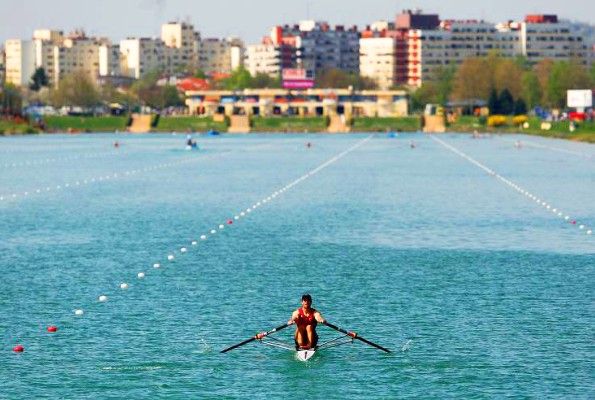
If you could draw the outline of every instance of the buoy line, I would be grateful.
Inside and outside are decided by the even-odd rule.
[[[467,155],[453,146],[452,146],[440,139],[432,135],[431,139],[435,141],[478,167],[520,193],[552,213],[557,216],[568,222],[573,226],[577,227],[579,230],[584,232],[588,235],[592,235],[593,230],[584,224],[571,217],[563,212],[558,208],[543,200],[537,196],[504,177]]]
[[[545,145],[524,140],[517,140],[522,144],[531,147],[546,149],[550,150],[564,153],[569,154],[581,156],[593,160],[595,157],[591,154],[586,153],[578,151],[571,150]],[[514,142],[518,142],[512,139],[506,138],[501,138],[499,139]]]
[[[18,167],[39,165],[56,162],[60,162],[76,160],[81,159],[91,159],[103,157],[111,155],[120,155],[124,153],[123,151],[119,150],[114,150],[110,152],[95,153],[83,155],[70,156],[66,157],[58,158],[48,158],[39,160],[29,161],[23,161],[10,163],[6,163],[0,166],[0,168]]]
[[[221,157],[234,153],[233,151],[221,153],[204,155],[199,157],[193,156],[181,161],[163,163],[147,167],[129,170],[118,173],[111,173],[106,175],[68,182],[58,185],[53,185],[30,190],[20,193],[16,193],[0,195],[0,202],[14,200],[23,199],[35,195],[42,194],[54,191],[60,191],[66,189],[70,189],[87,185],[93,183],[97,183],[126,177],[145,172],[148,172],[200,161],[208,158],[209,159]],[[269,146],[272,144],[268,143],[249,147],[241,150],[251,150],[265,146]]]
[[[148,265],[155,271],[159,270],[169,263],[173,263],[177,257],[181,257],[187,254],[190,250],[198,247],[199,242],[205,242],[210,237],[230,226],[241,219],[249,215],[262,206],[271,202],[279,196],[320,172],[355,150],[373,138],[371,134],[346,150],[333,157],[281,188],[274,191],[249,207],[240,211],[223,223],[217,224],[214,228],[207,231],[185,245],[177,246],[176,250],[172,250],[164,257],[164,261],[159,260]],[[124,292],[134,288],[134,284],[123,278],[118,285],[119,289]],[[22,341],[17,339],[12,341],[14,353],[21,353],[25,351]],[[111,295],[108,290],[99,295],[93,304],[108,302]],[[75,319],[82,318],[86,315],[85,308],[74,308],[73,314]],[[150,274],[149,270],[141,271],[136,274],[136,279],[143,280],[147,278]],[[52,324],[47,326],[46,332],[54,334],[60,330],[58,326]],[[72,319],[72,313],[68,316]],[[20,338],[24,335],[18,335]]]

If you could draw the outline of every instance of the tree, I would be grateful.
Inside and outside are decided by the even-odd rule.
[[[44,67],[39,67],[41,68],[37,68],[31,77],[31,81],[28,87],[33,91],[37,92],[43,87],[48,87],[49,83]]]
[[[53,103],[57,106],[77,106],[87,108],[97,105],[100,101],[100,94],[91,78],[83,71],[77,71],[67,76],[59,82],[58,88],[53,93]]]
[[[510,58],[500,58],[495,61],[493,81],[496,90],[499,94],[505,89],[509,91],[513,98],[516,98],[520,97],[522,89],[522,78],[523,70],[518,61]]]
[[[196,78],[206,80],[207,78],[207,77],[206,73],[200,68],[195,71],[194,76]]]
[[[281,88],[281,82],[280,78],[275,78],[265,73],[259,72],[253,77],[252,82],[252,88]]]
[[[487,99],[490,94],[492,86],[492,79],[491,68],[487,59],[483,58],[470,58],[465,59],[459,67],[454,80],[452,97],[457,100]]]
[[[514,99],[512,95],[508,89],[504,89],[500,94],[498,98],[499,107],[500,109],[500,113],[505,115],[509,115],[513,113],[515,104]]]
[[[534,71],[529,70],[524,72],[521,78],[521,97],[525,100],[527,108],[532,109],[541,104],[542,94],[542,88],[538,78]]]
[[[223,85],[227,90],[236,90],[250,88],[252,87],[252,77],[249,71],[242,66],[241,66],[232,73],[229,77],[224,80]]]
[[[533,72],[534,72],[539,82],[542,94],[540,102],[541,105],[548,105],[549,101],[548,96],[548,82],[551,70],[552,70],[554,63],[551,59],[544,59],[536,64],[533,68]]]
[[[497,94],[496,88],[492,88],[490,92],[490,94],[488,102],[488,107],[491,115],[492,114],[500,114],[501,110],[499,102],[499,98]]]
[[[1,105],[0,114],[9,115],[21,114],[22,110],[22,97],[19,89],[14,85],[8,82],[4,87],[1,92]]]
[[[514,115],[524,115],[527,113],[527,109],[525,101],[521,98],[520,98],[515,102],[514,107]]]

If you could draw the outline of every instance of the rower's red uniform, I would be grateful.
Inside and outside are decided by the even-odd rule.
[[[315,312],[314,308],[310,310],[310,313],[307,317],[304,313],[303,309],[299,307],[298,312],[299,310],[299,317],[296,322],[299,328],[300,327],[304,327],[310,325],[315,325],[318,323],[317,322],[314,317]]]

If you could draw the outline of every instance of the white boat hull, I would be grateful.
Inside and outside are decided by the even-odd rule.
[[[307,361],[312,357],[313,357],[316,352],[315,350],[298,350],[296,353],[298,360],[303,361]]]

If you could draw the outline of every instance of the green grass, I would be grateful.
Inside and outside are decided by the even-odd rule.
[[[571,140],[595,143],[595,122],[587,122],[579,123],[577,129],[571,133],[569,129],[569,121],[552,122],[551,129],[547,131],[541,130],[541,120],[537,117],[528,117],[529,128],[525,129],[509,124],[498,127],[488,127],[480,123],[480,118],[472,116],[459,116],[456,123],[448,125],[447,131],[452,132],[472,132],[476,129],[478,132],[501,133],[520,133],[548,137],[561,138]]]
[[[117,130],[124,131],[128,120],[128,116],[112,116],[90,117],[66,116],[48,116],[43,119],[46,126],[46,130],[51,131],[65,131],[72,130],[84,132],[112,132]]]
[[[200,118],[195,116],[172,116],[170,117],[161,117],[157,127],[151,129],[152,131],[165,132],[184,132],[188,131],[197,132],[205,132],[210,130],[214,130],[220,132],[227,132],[227,127],[225,123],[219,123],[213,122],[213,119],[209,117]]]
[[[297,117],[252,117],[251,120],[252,125],[251,130],[253,132],[326,132],[327,128],[327,123],[324,117]]]
[[[0,134],[17,134],[34,133],[38,133],[40,130],[25,123],[16,123],[16,122],[0,118]]]
[[[417,132],[421,131],[421,121],[419,117],[415,116],[408,117],[384,118],[375,117],[355,118],[351,130],[353,132],[396,132],[400,131],[407,132]]]

